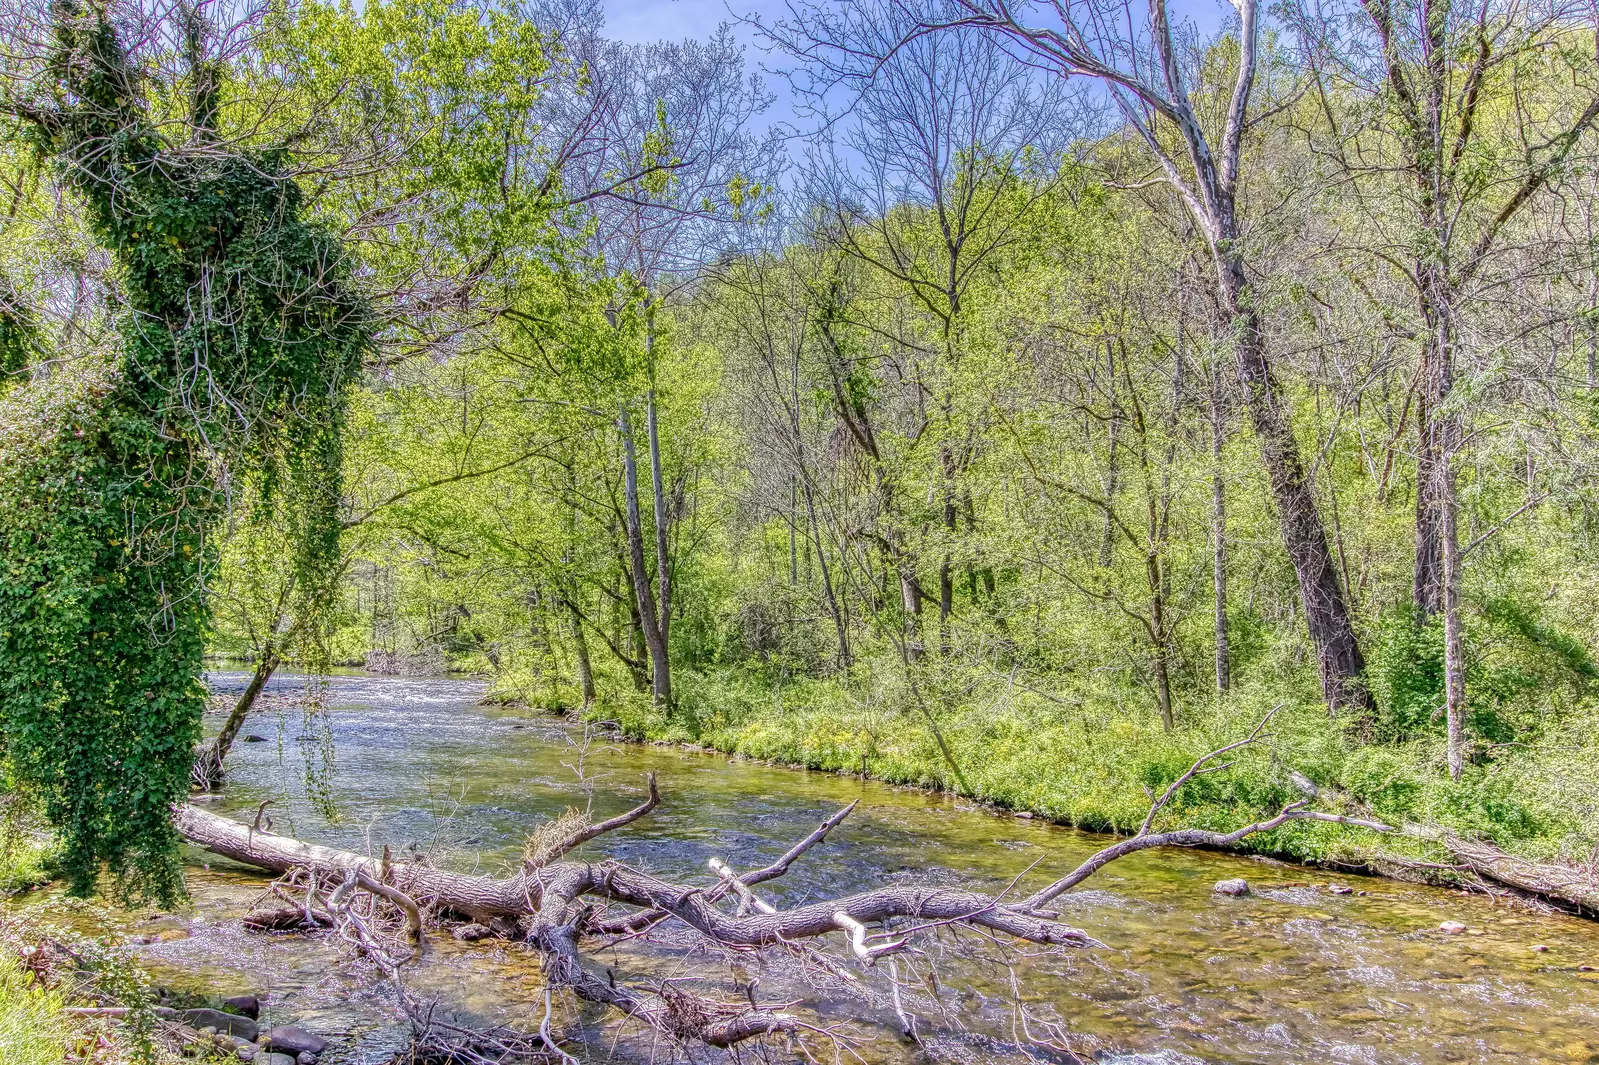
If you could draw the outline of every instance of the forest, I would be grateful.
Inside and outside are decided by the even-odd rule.
[[[1571,0],[1249,0],[1171,7],[1163,0],[792,0],[679,40],[621,41],[598,0],[5,0],[0,38],[0,889],[168,910],[199,898],[197,847],[271,875],[296,936],[320,924],[387,982],[420,1034],[400,1063],[600,1060],[604,1041],[555,1034],[594,1002],[657,1041],[631,1060],[899,1060],[783,1005],[596,976],[600,948],[675,925],[731,953],[790,952],[811,975],[857,964],[893,989],[875,1007],[933,1062],[918,936],[1009,937],[1029,950],[1101,947],[1116,927],[1045,907],[1109,861],[1170,845],[1246,852],[1320,877],[1367,875],[1554,915],[1599,910],[1599,17]],[[777,910],[753,890],[840,829],[841,812],[758,873],[655,871],[571,857],[673,800],[674,777],[599,818],[585,762],[595,737],[924,789],[1007,818],[1113,835],[1026,900],[963,876],[962,856],[939,850],[943,890],[812,881]],[[311,826],[349,820],[342,677],[404,686],[471,681],[475,713],[557,718],[578,779],[499,880],[472,877],[346,834],[319,848]],[[0,923],[0,1048],[10,1017],[82,1015],[37,1062],[116,1061],[180,1047],[147,983],[108,959],[95,995],[39,1004],[55,973],[92,968],[20,910]],[[543,1014],[489,1036],[427,1025],[401,956],[466,919],[538,956]],[[1088,1056],[1065,1014],[1008,1041],[1039,1060],[1180,1060]],[[261,732],[278,734],[274,792],[240,769]],[[646,763],[599,753],[625,795]],[[26,963],[43,941],[74,965]],[[844,931],[836,956],[803,944]],[[303,798],[278,831],[267,810]]]

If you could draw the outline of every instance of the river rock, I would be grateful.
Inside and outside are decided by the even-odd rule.
[[[1543,952],[1547,952],[1549,948],[1543,944],[1536,944],[1531,947],[1532,951],[1541,953]]]
[[[242,737],[242,742],[247,743],[262,743],[267,742],[267,738],[257,735],[251,734]]]
[[[253,1041],[257,1039],[259,1032],[259,1027],[256,1021],[248,1017],[226,1013],[217,1010],[202,1008],[182,1011],[179,1018],[189,1026],[198,1029],[208,1027],[217,1032],[223,1032]]]
[[[264,1055],[264,1060],[258,1054],[255,1065],[297,1065],[296,1058],[287,1054],[273,1052],[269,1052]]]
[[[1249,894],[1249,887],[1246,880],[1242,878],[1233,878],[1219,881],[1214,885],[1213,892],[1233,897],[1241,897]]]
[[[329,1045],[327,1040],[294,1026],[280,1026],[270,1030],[268,1037],[270,1049],[274,1052],[288,1055],[290,1059],[288,1065],[295,1065],[293,1058],[305,1052],[319,1057]]]
[[[235,1049],[235,1054],[240,1061],[247,1062],[253,1062],[261,1053],[254,1044],[242,1044]]]
[[[241,995],[224,999],[222,1005],[225,1011],[252,1019],[259,1020],[260,1000],[254,995]]]
[[[1466,931],[1468,926],[1463,923],[1452,920],[1448,920],[1443,922],[1438,926],[1439,930],[1449,934],[1458,934]]]
[[[1353,889],[1347,885],[1341,884],[1334,884],[1329,887],[1330,892],[1336,895],[1349,895],[1353,893]]]
[[[316,1055],[305,1053],[300,1053],[296,1059],[297,1065],[315,1065],[318,1059]]]
[[[466,942],[476,942],[494,935],[492,929],[477,923],[468,923],[455,929],[452,934],[455,939]]]

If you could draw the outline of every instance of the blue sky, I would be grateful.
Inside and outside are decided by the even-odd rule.
[[[772,21],[787,14],[786,0],[605,0],[608,35],[633,44],[665,39],[702,38],[712,35],[721,22],[735,23],[735,36],[746,44],[751,72],[781,66],[782,56],[769,56],[754,46],[754,33],[749,27],[736,25],[737,16],[758,15]],[[1204,33],[1213,33],[1233,14],[1228,0],[1172,0],[1169,8],[1175,21],[1191,21]],[[780,76],[767,75],[764,82],[776,98],[764,118],[771,123],[793,122],[793,105],[787,85]]]

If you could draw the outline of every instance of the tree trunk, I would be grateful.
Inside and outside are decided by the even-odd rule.
[[[1444,468],[1440,471],[1441,491],[1438,498],[1440,535],[1443,567],[1444,663],[1447,728],[1447,762],[1450,777],[1458,783],[1463,773],[1466,740],[1465,729],[1466,700],[1463,637],[1459,597],[1461,577],[1453,480],[1450,469],[1453,433],[1446,428],[1440,461]]]
[[[659,441],[655,392],[652,387],[646,394],[646,421],[655,523],[655,539],[658,593],[658,629],[662,643],[669,646],[670,638],[672,573],[669,548],[669,525]]]
[[[567,614],[573,643],[583,709],[587,710],[593,705],[596,695],[592,665],[581,616],[575,604],[563,590],[560,595],[562,606]]]
[[[626,504],[627,534],[631,564],[630,568],[636,601],[638,626],[651,662],[651,694],[657,704],[666,705],[671,701],[670,665],[666,645],[659,626],[654,594],[646,568],[640,512],[636,451],[630,414],[625,401],[620,410],[619,427],[624,449],[624,488]]]
[[[1114,347],[1107,339],[1106,349],[1107,387],[1109,391],[1111,407],[1108,428],[1107,472],[1104,485],[1104,497],[1107,507],[1104,517],[1098,559],[1100,567],[1109,567],[1114,561],[1115,539],[1115,528],[1109,507],[1114,507],[1120,479],[1120,461],[1119,448],[1123,417],[1117,392]]]
[[[1230,691],[1230,645],[1228,613],[1227,534],[1223,453],[1224,424],[1218,375],[1212,394],[1212,508],[1215,668],[1217,692]]]
[[[1285,547],[1294,567],[1311,639],[1317,653],[1322,690],[1331,713],[1350,712],[1359,728],[1369,728],[1373,705],[1363,676],[1365,663],[1330,552],[1325,529],[1303,467],[1299,450],[1281,392],[1267,357],[1261,324],[1240,261],[1218,255],[1222,297],[1235,331],[1237,370],[1269,480]],[[1237,239],[1229,229],[1227,239]]]
[[[261,692],[282,661],[276,645],[271,639],[263,647],[251,680],[233,708],[215,740],[202,748],[196,759],[191,774],[194,785],[201,790],[213,790],[222,784],[224,761]]]
[[[839,658],[841,667],[847,670],[852,662],[846,619],[832,581],[831,569],[821,537],[821,530],[814,502],[813,490],[808,475],[802,472],[801,483],[808,517],[815,543],[825,600],[834,623],[839,646]]]

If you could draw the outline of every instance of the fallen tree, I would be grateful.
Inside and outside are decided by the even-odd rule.
[[[940,886],[899,884],[779,910],[754,889],[779,877],[843,821],[855,804],[836,812],[773,864],[740,874],[713,858],[711,884],[676,884],[610,859],[584,860],[571,857],[576,848],[647,816],[661,800],[652,774],[645,801],[622,815],[595,824],[573,814],[540,827],[516,873],[501,879],[440,870],[424,860],[366,856],[285,837],[186,805],[175,809],[175,825],[186,839],[210,852],[274,874],[305,875],[307,927],[326,925],[359,892],[394,905],[397,921],[420,934],[420,913],[463,915],[499,934],[524,941],[541,953],[548,988],[570,990],[583,999],[604,1004],[674,1040],[726,1047],[759,1036],[811,1027],[780,1006],[759,1004],[752,987],[744,1000],[722,1001],[691,994],[668,982],[648,990],[590,970],[583,962],[583,947],[618,937],[642,936],[668,924],[685,927],[703,943],[731,952],[786,951],[821,971],[857,980],[841,960],[826,955],[813,941],[840,931],[853,961],[868,968],[887,958],[896,1006],[908,1033],[915,1028],[900,1002],[894,960],[919,938],[956,925],[1000,943],[1035,944],[1056,949],[1104,946],[1085,932],[1062,922],[1050,903],[1111,862],[1141,850],[1169,846],[1227,847],[1252,834],[1304,819],[1344,823],[1379,831],[1392,831],[1378,822],[1308,809],[1305,801],[1290,804],[1274,816],[1226,833],[1188,828],[1154,831],[1159,816],[1182,787],[1197,776],[1227,767],[1214,759],[1260,738],[1260,728],[1249,737],[1203,757],[1155,799],[1138,833],[1110,845],[1028,897],[1010,898],[1021,876],[995,896]],[[344,936],[394,966],[390,951],[371,937],[370,920],[353,920]]]

